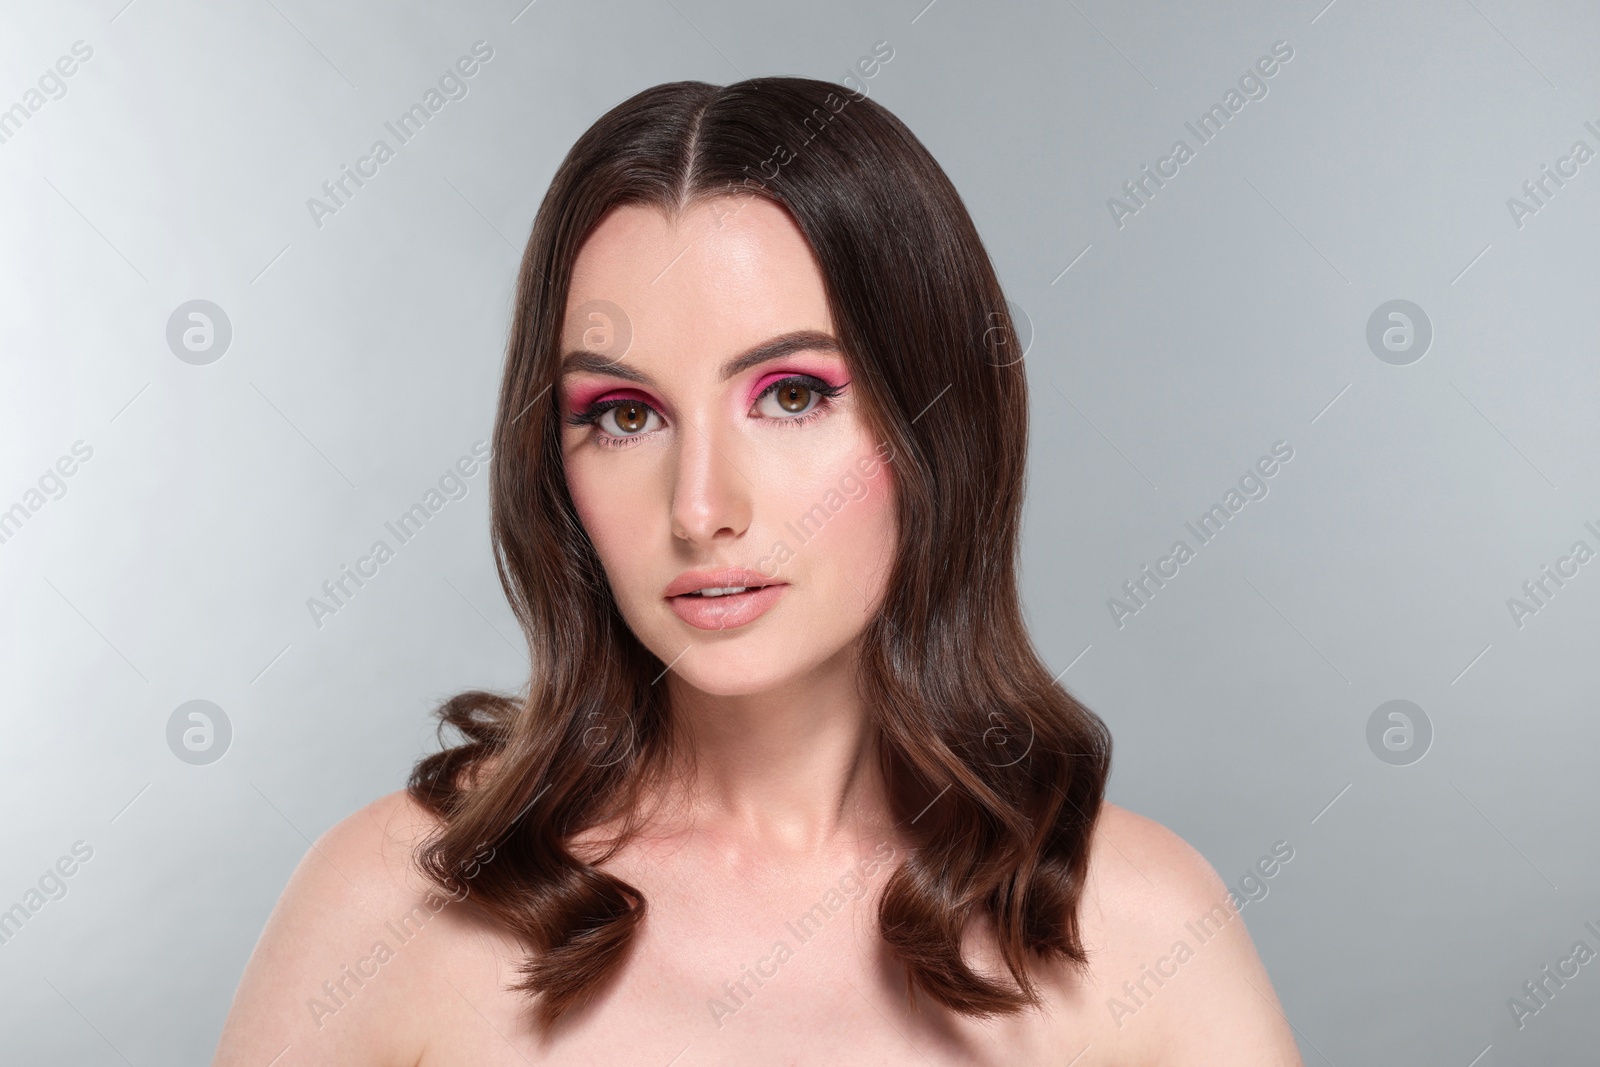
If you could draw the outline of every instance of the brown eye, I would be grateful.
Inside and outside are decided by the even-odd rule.
[[[754,414],[759,414],[771,420],[802,423],[813,414],[819,414],[829,401],[842,392],[842,387],[835,387],[809,375],[793,375],[770,384],[762,392],[756,402]]]
[[[791,413],[797,413],[805,411],[811,400],[812,391],[799,382],[789,382],[781,385],[775,390],[775,395],[780,406]]]
[[[647,420],[647,410],[641,404],[625,404],[615,408],[617,424],[624,432],[632,433],[642,430]]]
[[[661,418],[651,406],[641,400],[616,400],[616,402],[606,402],[605,409],[590,417],[602,434],[602,441],[618,442],[631,437],[642,437],[646,430],[651,429],[651,421],[661,422]]]

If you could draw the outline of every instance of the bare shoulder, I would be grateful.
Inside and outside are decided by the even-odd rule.
[[[381,797],[339,822],[314,842],[296,868],[260,935],[237,989],[213,1063],[222,1065],[267,1063],[290,1047],[295,1052],[283,1062],[374,1065],[417,1062],[425,1021],[414,1011],[413,978],[431,950],[424,927],[445,925],[435,918],[450,901],[430,885],[413,860],[415,847],[437,826],[434,816],[402,791]]]
[[[1103,805],[1091,847],[1090,868],[1079,916],[1089,953],[1098,1016],[1128,1061],[1144,1063],[1226,1062],[1244,1067],[1300,1067],[1302,1061],[1267,974],[1224,882],[1203,855],[1166,826],[1108,802]]]

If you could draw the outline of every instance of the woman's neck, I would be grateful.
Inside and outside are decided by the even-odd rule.
[[[676,743],[683,754],[678,773],[667,777],[678,802],[670,805],[685,826],[742,839],[749,843],[798,853],[825,850],[835,843],[881,833],[888,816],[885,788],[877,758],[874,726],[855,686],[853,670],[824,670],[775,692],[732,696],[710,695],[676,682],[670,692]]]

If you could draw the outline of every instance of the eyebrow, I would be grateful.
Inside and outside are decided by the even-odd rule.
[[[842,347],[832,335],[816,330],[804,329],[783,334],[768,340],[725,362],[719,371],[720,379],[725,381],[753,367],[806,350],[842,353]],[[655,385],[648,375],[628,365],[589,351],[575,349],[567,352],[561,362],[561,375],[585,372],[611,375],[647,386]]]

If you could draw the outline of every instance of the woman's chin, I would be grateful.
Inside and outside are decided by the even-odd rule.
[[[706,695],[718,697],[743,697],[754,696],[780,689],[794,681],[792,675],[787,672],[778,672],[747,664],[742,658],[736,661],[710,654],[705,661],[690,667],[681,661],[670,669],[682,685]],[[684,658],[684,661],[695,654],[692,649]]]
[[[704,694],[719,697],[744,697],[779,691],[791,691],[806,680],[807,673],[800,666],[813,660],[792,643],[775,643],[760,641],[691,642],[669,669],[679,683]]]

